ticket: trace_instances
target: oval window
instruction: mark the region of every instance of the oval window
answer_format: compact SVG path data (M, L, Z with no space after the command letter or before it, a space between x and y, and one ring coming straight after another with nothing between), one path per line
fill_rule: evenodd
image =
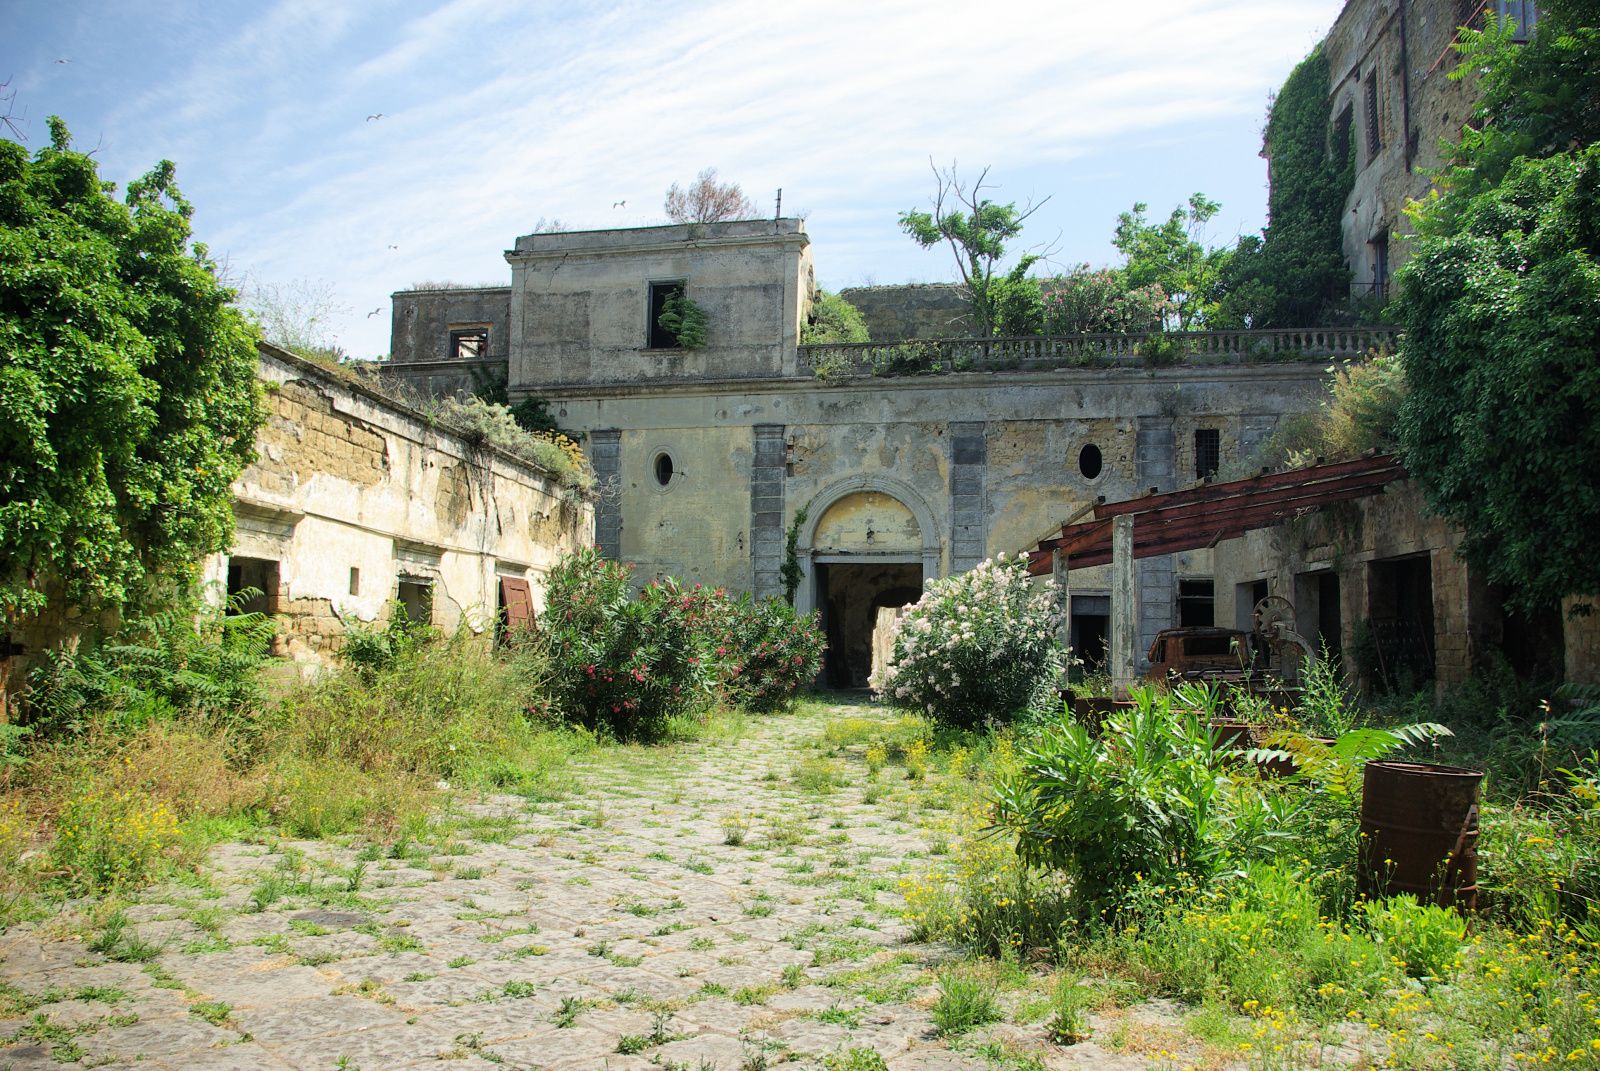
M668 453L662 453L656 456L654 464L654 473L656 481L660 486L665 487L669 484L674 474L674 461Z
M1091 480L1095 479L1101 474L1103 463L1101 449L1096 445L1091 443L1084 446L1080 451L1078 459L1078 465L1080 472L1085 479Z

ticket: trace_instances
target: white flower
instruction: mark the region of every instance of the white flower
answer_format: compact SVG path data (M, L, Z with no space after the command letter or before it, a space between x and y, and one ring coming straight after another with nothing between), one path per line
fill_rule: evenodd
M447 780L441 779L437 781L435 786L438 791L449 791L450 786Z

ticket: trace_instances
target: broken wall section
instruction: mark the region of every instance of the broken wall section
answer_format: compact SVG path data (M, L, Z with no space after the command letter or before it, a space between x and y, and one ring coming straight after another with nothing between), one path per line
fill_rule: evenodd
M556 477L520 459L439 428L418 413L277 348L262 346L260 376L267 390L268 419L257 438L257 458L234 483L237 534L229 552L206 561L206 578L217 593L260 587L262 608L281 619L278 652L309 672L336 652L348 627L385 621L397 611L443 627L490 635L498 619L507 580L516 592L526 583L536 612L543 607L544 575L561 556L594 541L593 499L558 483Z

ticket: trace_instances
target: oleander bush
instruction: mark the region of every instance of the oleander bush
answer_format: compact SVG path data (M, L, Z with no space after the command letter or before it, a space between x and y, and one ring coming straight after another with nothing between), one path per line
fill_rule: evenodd
M972 570L934 582L900 620L889 667L874 684L893 705L922 713L947 727L968 728L1013 720L1024 711L1055 705L1054 690L1067 662L1055 639L1056 612L1051 592L1028 579L1024 555L1014 559L987 559Z
M756 713L790 708L801 688L814 679L820 667L826 642L816 614L801 616L778 597L755 602L746 594L729 604L720 647L728 660L722 688L727 701Z

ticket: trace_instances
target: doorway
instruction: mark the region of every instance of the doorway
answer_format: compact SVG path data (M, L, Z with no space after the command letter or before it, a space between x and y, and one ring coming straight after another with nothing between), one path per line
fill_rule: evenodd
M922 596L923 570L920 562L816 562L815 569L817 600L828 645L824 656L823 681L829 687L843 689L866 688L872 664L872 636L878 608L896 608L916 602Z

